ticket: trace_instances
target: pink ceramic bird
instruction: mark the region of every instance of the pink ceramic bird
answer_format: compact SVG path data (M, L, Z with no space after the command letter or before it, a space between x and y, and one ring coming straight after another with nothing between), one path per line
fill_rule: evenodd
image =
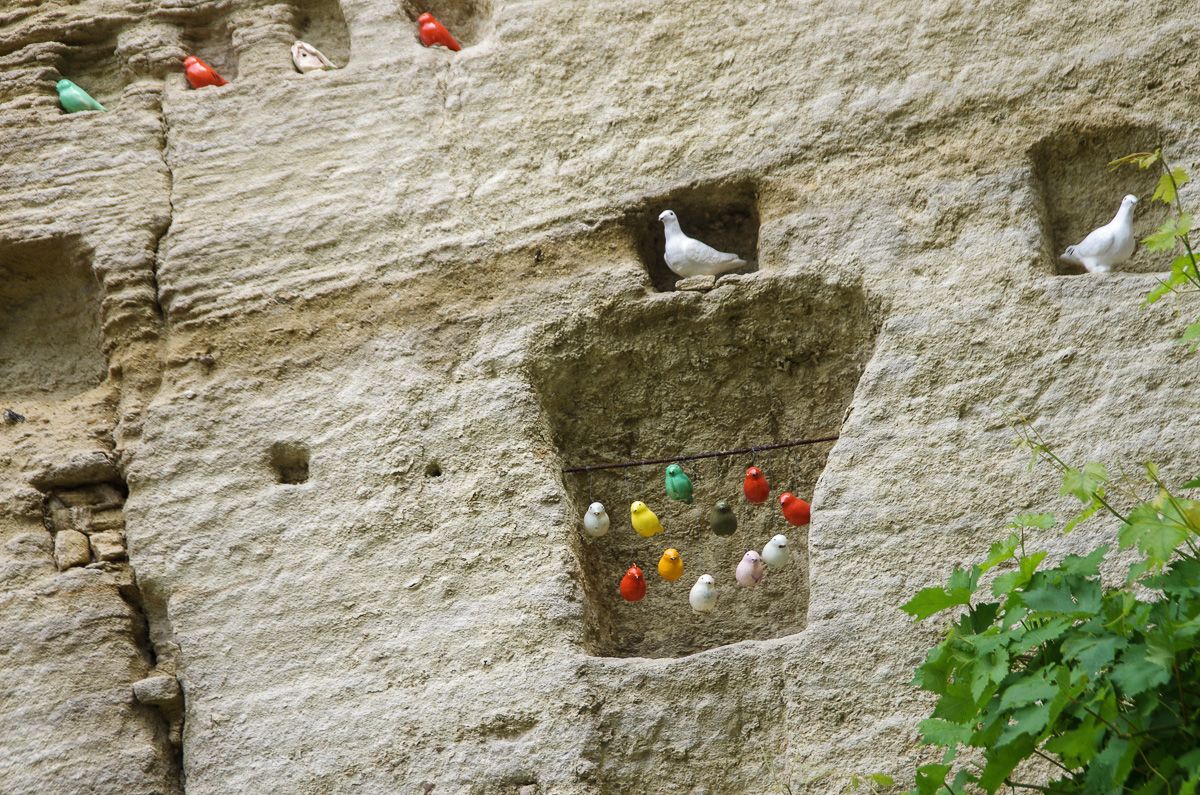
M735 578L739 585L750 588L758 584L763 578L765 571L765 565L759 554L755 551L751 550L746 552L743 558L738 564L735 570Z

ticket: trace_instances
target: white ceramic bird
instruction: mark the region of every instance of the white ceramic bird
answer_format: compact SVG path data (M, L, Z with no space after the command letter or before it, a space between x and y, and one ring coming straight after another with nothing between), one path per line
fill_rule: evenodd
M694 611L700 613L711 612L715 607L718 596L714 578L707 573L698 578L689 593L689 603Z
M751 589L761 581L765 573L765 567L762 559L756 551L751 550L746 552L743 558L735 568L735 578L738 584Z
M583 522L584 533L590 538L598 538L607 534L610 524L610 520L602 503L598 502L592 502L584 515Z
M703 275L716 276L746 266L746 261L733 254L720 252L700 241L689 237L681 230L677 216L673 211L668 209L659 214L659 220L663 223L665 235L664 259L669 269L677 275L684 278Z
M302 41L296 41L291 48L292 59L298 71L305 74L315 71L336 69L337 67L325 56L313 46Z
M1113 266L1125 263L1133 254L1136 242L1132 227L1133 210L1138 201L1135 195L1126 195L1123 199L1120 207L1112 221L1106 225L1092 231L1080 243L1068 247L1060 257L1061 261L1082 266L1090 272L1097 273L1109 272Z
M782 534L777 534L767 543L762 552L761 557L768 567L775 568L781 567L789 561L790 553L786 536Z

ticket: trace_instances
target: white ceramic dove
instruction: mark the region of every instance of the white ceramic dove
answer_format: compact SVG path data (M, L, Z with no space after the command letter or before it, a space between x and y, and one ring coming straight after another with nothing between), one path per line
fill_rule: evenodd
M291 54L294 65L299 72L306 74L313 71L328 70L337 68L330 60L314 47L302 41L296 41L291 48Z
M768 567L773 568L781 567L789 561L790 553L786 536L782 534L777 534L767 543L763 550L761 557Z
M1092 231L1080 243L1068 247L1060 257L1061 261L1082 266L1092 273L1102 273L1110 271L1113 266L1125 263L1133 254L1136 242L1132 227L1133 210L1138 201L1135 195L1126 195L1123 199L1120 207L1112 221L1106 225Z
M698 578L689 593L689 603L694 611L700 613L711 612L715 607L718 596L714 580L712 576L705 574Z
M703 275L716 276L745 266L746 262L734 254L720 252L700 241L689 237L682 232L676 214L668 209L659 214L659 220L663 223L665 235L664 259L669 269L678 276L687 277Z
M584 533L590 538L598 538L607 534L610 524L610 520L602 503L593 501L585 513L583 520Z

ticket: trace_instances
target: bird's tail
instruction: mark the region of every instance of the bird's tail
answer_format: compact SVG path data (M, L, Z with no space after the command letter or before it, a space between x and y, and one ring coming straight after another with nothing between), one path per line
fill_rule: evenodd
M1062 261L1070 264L1083 265L1083 262L1075 255L1075 246L1069 246L1059 258Z

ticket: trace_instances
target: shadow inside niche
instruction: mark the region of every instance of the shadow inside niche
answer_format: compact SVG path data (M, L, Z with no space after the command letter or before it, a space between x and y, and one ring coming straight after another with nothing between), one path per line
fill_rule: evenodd
M344 67L349 63L351 56L351 38L349 29L339 0L297 0L297 23L296 38L309 44L321 51L325 55L339 68Z
M1168 214L1167 207L1149 200L1159 175L1129 166L1114 170L1107 168L1112 160L1137 151L1152 151L1163 144L1163 132L1155 128L1125 124L1106 127L1066 127L1039 141L1030 151L1036 188L1043 202L1040 211L1043 230L1044 252L1050 271L1062 275L1085 274L1083 267L1062 262L1059 257L1067 247L1079 243L1089 232L1112 221L1125 194L1134 194L1139 200L1134 216L1134 233L1139 240L1162 223ZM1170 257L1146 251L1140 245L1130 261L1116 270L1126 272L1155 272L1169 269Z
M679 278L668 267L664 259L665 233L658 214L667 209L673 210L678 217L682 231L688 236L701 241L720 251L734 253L748 262L747 266L737 271L743 273L757 270L759 224L757 186L750 180L733 180L685 186L651 198L626 213L623 224L654 288L659 291L673 291Z
M464 49L482 41L491 30L492 24L493 5L491 0L402 0L402 6L405 13L412 22L412 36L417 39L417 25L416 21L421 14L429 12L441 22Z
M535 347L531 376L561 460L566 466L660 457L836 434L873 347L877 327L873 310L859 289L821 283L774 280L734 291L677 294L670 302L618 303L550 330ZM692 506L665 499L663 466L563 476L574 516L579 518L592 500L605 503L612 524L607 535L595 541L584 540L578 525L569 529L578 556L585 599L585 647L591 655L673 657L743 640L782 637L805 628L808 597L806 529L789 526L781 515L777 495L786 489L809 500L831 447L829 443L758 455L757 462L773 485L769 501L750 506L740 492L750 455L683 464L696 488ZM758 549L777 532L788 536L793 560L751 591L734 586L733 570L747 549ZM688 590L703 572L713 575L722 594L715 613L695 614L688 604ZM658 514L666 533L643 540L630 529L629 503L640 498ZM733 536L719 537L708 530L707 513L720 498L731 502L739 525ZM647 597L634 604L620 599L618 581L633 562L647 573ZM677 547L684 561L684 577L671 584L657 575L656 563L666 548Z
M126 85L131 81L132 73L125 67L116 51L117 44L115 36L100 42L68 44L66 52L58 59L58 70L61 77L70 80L111 111L120 99Z
M0 241L0 395L46 395L63 399L103 382L107 366L102 344L101 309L102 290L91 263L91 253L78 237L55 237L30 240Z
M218 15L211 17L198 19L187 27L183 39L186 53L198 57L214 69L221 77L230 82L234 81L238 75L238 54L233 44L233 25L227 15Z

